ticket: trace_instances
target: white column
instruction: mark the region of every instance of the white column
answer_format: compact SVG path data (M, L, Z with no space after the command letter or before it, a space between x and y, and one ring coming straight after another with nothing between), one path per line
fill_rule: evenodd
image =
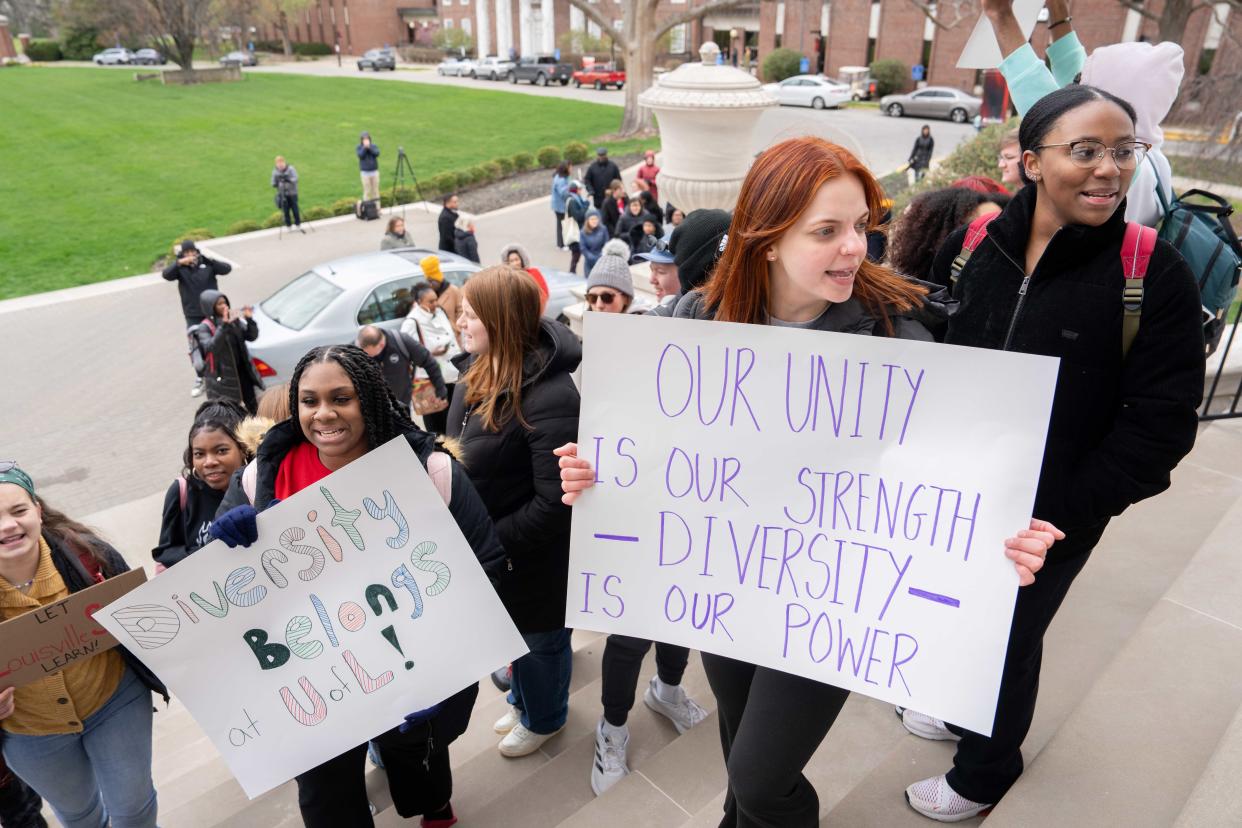
M554 0L542 0L542 53L553 54L557 47L555 25L555 5Z
M576 6L570 5L569 27L572 32L581 32L585 30L585 14Z
M476 7L477 57L480 59L490 54L490 34L489 4L484 0L476 0Z
M529 32L530 28L530 19L532 11L532 5L531 0L519 0L519 56L526 56L532 54Z
M503 59L507 59L513 43L512 22L512 12L510 0L495 0L497 20L497 54Z

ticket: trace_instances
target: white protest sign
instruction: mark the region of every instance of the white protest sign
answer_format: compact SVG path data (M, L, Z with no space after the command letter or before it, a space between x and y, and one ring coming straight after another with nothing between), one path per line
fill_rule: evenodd
M956 64L958 68L989 69L998 67L1003 60L1003 56L991 23L986 16L981 14ZM1044 6L1045 0L1013 0L1013 11L1025 39L1029 39Z
M990 734L1018 580L1003 541L1029 524L1058 366L1051 358L884 338L765 326L587 313L579 452L595 466L597 482L574 506L566 625L674 643L805 676L928 713L984 734Z
M230 549L217 540L96 614L96 619L161 678L213 741L248 796L252 798L400 723L406 714L432 706L527 650L468 544L406 440L399 437L258 515L259 541L247 548Z

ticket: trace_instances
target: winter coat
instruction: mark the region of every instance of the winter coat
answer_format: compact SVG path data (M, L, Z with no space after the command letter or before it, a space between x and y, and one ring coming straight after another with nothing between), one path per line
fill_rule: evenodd
M620 199L610 197L605 200L603 205L600 209L603 223L608 229L610 233L615 233L618 223L622 217L628 210L628 197Z
M608 158L602 159L598 159L590 164L584 176L584 182L594 199L594 203L598 208L607 197L607 189L612 181L622 179L621 171L615 162Z
M414 246L415 243L410 233L407 230L404 234L399 236L390 232L386 232L382 238L380 247L381 251L398 248Z
M365 146L360 142L356 148L356 153L359 160L359 170L363 173L378 172L378 157L380 154L380 148L372 142L369 146Z
M564 214L566 211L566 204L568 193L569 180L568 177L554 175L552 184L551 195L551 208L554 213Z
M603 247L609 240L610 236L606 227L602 223L593 231L588 231L585 227L581 230L579 243L584 261L585 273L589 274L601 255Z
M215 490L197 477L190 476L183 479L186 490L186 507L181 506L181 483L175 479L166 492L158 543L152 550L152 557L158 563L169 568L212 541L209 528L216 515L225 492Z
M572 217L581 229L585 221L586 213L590 205L588 201L577 194L570 193L567 199L566 208L567 214Z
M416 370L421 367L441 398L448 398L440 366L430 352L416 337L398 330L384 329L385 341L384 349L371 359L381 371L390 390L407 409L412 399L412 385Z
M580 398L571 376L581 360L581 344L568 328L556 322L541 318L538 345L524 357L521 411L529 430L514 415L496 431L488 431L465 401L469 389L463 377L476 356L464 353L454 361L464 375L456 387L448 416L448 435L460 441L464 465L495 522L497 533L514 570L497 589L516 626L524 633L545 632L563 627L568 571L571 510L561 502L560 470L553 449L577 439Z
M203 355L205 364L204 377L208 399L231 399L252 410L256 393L252 390L248 397L244 385L248 384L251 389L263 389L264 384L252 362L245 343L258 338L258 327L253 319L240 318L232 322L224 323L214 317L214 304L223 294L215 290L205 290L200 297L201 323L191 330Z
M298 175L295 167L287 164L283 171L274 167L271 176L271 186L277 189L280 195L294 198L298 197Z
M649 186L649 192L653 200L657 205L659 202L659 192L657 182L657 177L660 171L660 167L654 164L650 165L644 163L640 165L636 176L639 180L646 181Z
M217 276L225 275L231 272L231 264L213 260L203 256L200 251L198 263L192 267L179 264L175 259L163 272L163 279L177 282L184 316L189 327L204 319L200 304L200 298L204 290L218 290Z
M454 245L456 253L476 263L480 263L477 241L474 233L455 228L454 233Z
M455 241L455 223L459 213L444 206L438 217L438 228L439 234L438 249L447 252L456 252Z
M934 149L934 139L929 135L925 137L921 134L916 139L912 148L909 161L910 166L915 169L927 169L930 165Z
M454 331L457 335L457 320L460 313L460 309L462 292L460 288L445 279L431 282L437 293L437 307L443 311Z
M1139 329L1127 357L1122 358L1122 242L1125 230L1124 204L1100 227L1068 225L1056 232L1030 276L1026 277L1023 265L1038 192L1030 185L1019 191L1000 216L989 225L987 235L962 271L953 293L960 304L948 324L946 343L1058 357L1061 361L1033 515L1072 533L1076 530L1100 531L1109 518L1170 486L1170 472L1192 448L1197 430L1197 408L1203 389L1205 362L1198 288L1186 264L1172 246L1159 240L1148 263ZM948 236L933 263L933 280L947 285L953 260L961 251L965 227Z
M642 223L649 219L655 221L657 225L661 223L656 215L650 213L642 209L638 215L634 215L628 207L611 228L613 237L622 239L630 243L631 231L636 227L641 228Z
M422 306L415 304L401 326L401 332L417 339L434 355L446 383L455 383L458 377L458 371L450 360L461 352L456 330L442 307L437 307L434 314L429 314ZM442 348L448 349L439 355L434 354Z

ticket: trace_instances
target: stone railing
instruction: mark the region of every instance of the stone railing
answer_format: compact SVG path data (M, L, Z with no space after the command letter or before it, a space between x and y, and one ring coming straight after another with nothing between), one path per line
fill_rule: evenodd
M242 80L242 73L239 66L233 65L206 69L184 70L169 70L161 73L164 85L185 85L201 83L229 82Z

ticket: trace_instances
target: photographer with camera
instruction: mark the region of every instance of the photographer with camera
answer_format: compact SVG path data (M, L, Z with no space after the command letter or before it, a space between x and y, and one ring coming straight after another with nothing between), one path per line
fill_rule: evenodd
M202 322L203 314L200 304L200 297L205 290L218 290L217 277L231 272L231 264L210 259L201 254L193 240L186 239L174 248L176 259L165 268L162 275L165 280L177 282L187 331ZM193 398L203 393L203 379L200 373L190 393Z
M283 213L284 227L296 226L299 231L305 234L305 230L301 226L300 213L298 203L298 175L296 170L293 166L288 164L283 156L276 156L275 165L271 175L271 186L276 189L275 202L278 209Z
M360 136L360 141L356 148L356 152L359 162L359 167L363 190L363 201L378 201L380 197L379 172L377 160L381 150L373 143L369 132L363 131Z

